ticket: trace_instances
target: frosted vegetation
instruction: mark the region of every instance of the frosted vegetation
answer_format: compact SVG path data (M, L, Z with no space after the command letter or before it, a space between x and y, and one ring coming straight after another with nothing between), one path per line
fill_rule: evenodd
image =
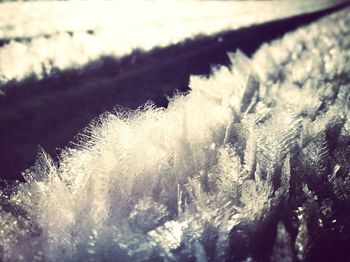
M157 47L162 47L181 42L199 35L210 35L225 30L229 30L321 9L345 1L339 0L300 1L264 2L249 3L243 2L201 2L191 1L187 2L165 1L151 2L137 1L131 5L122 1L100 3L99 1L83 2L50 2L4 3L0 4L0 41L3 45L0 51L0 87L12 81L20 81L30 77L40 79L62 70L77 69L104 56L119 58L132 53L136 49L147 51Z
M349 143L350 139L349 99L350 89L350 13L347 9L287 35L276 41L263 45L250 59L239 51L229 54L232 67L214 67L210 77L194 76L190 79L190 92L171 97L168 109L156 108L150 103L136 111L127 111L119 108L93 121L79 137L79 142L63 151L59 162L54 162L44 151L40 152L36 165L24 173L26 182L11 187L1 193L0 224L0 256L3 261L20 260L71 261L107 260L124 261L223 261L252 261L266 259L274 261L315 260L315 254L326 252L331 245L322 245L327 240L336 241L338 250L334 256L344 253L350 237L349 213L350 187ZM277 234L267 230L271 226L277 229Z

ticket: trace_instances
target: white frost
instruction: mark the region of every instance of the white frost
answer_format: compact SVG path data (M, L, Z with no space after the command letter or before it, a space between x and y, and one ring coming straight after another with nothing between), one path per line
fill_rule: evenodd
M292 164L304 165L295 160L299 154L304 154L306 159L312 159L305 165L312 165L313 170L322 170L325 157L328 153L325 137L326 131L337 126L342 130L337 138L340 142L349 139L349 84L347 76L350 72L349 36L350 24L349 8L308 26L297 30L270 44L263 46L250 60L240 52L231 55L233 67L216 69L209 79L199 76L191 78L191 93L173 97L167 109L161 109L148 105L134 112L120 112L106 114L92 124L81 137L81 145L75 148L68 148L62 153L60 163L55 163L43 151L39 156L37 164L25 173L26 182L13 191L9 197L3 192L0 199L9 208L0 208L0 254L2 260L15 260L20 257L28 260L39 259L50 261L128 259L132 261L151 260L157 256L169 261L192 256L203 257L202 242L212 244L215 250L214 260L222 260L229 244L229 232L241 222L250 223L262 221L270 216L278 205L289 193L289 179L293 174ZM279 226L278 241L288 244L283 229ZM339 51L335 52L319 46L320 39ZM304 257L304 242L297 242L299 256ZM309 69L299 67L304 60L313 59ZM211 232L218 234L214 244L206 237ZM307 233L301 221L299 238ZM282 50L289 55L269 56ZM280 255L276 246L274 256ZM250 81L252 76L259 83ZM303 42L303 48L297 48Z

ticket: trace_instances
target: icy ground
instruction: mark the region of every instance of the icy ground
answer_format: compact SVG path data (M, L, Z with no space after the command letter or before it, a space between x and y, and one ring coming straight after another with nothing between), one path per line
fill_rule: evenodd
M36 165L25 173L26 182L2 191L0 197L0 258L4 261L95 261L226 261L347 261L349 257L348 247L350 242L350 117L350 9L348 8L261 47L250 59L239 51L229 54L233 67L215 68L209 78L194 75L190 81L191 92L173 97L167 109L156 108L149 104L134 112L121 110L105 114L91 124L81 136L80 144L63 152L58 163L53 162L45 152L41 153Z
M129 54L136 49L147 51L157 47L162 47L181 42L187 39L202 35L209 35L223 31L235 29L276 19L319 10L344 2L344 0L299 1L263 2L234 2L164 1L151 2L137 1L130 5L127 1L105 2L98 1L74 2L50 2L4 3L0 4L0 79L0 87L12 81L20 81L31 76L40 79L61 70L70 69L78 69L90 62L104 56L110 56L119 58Z

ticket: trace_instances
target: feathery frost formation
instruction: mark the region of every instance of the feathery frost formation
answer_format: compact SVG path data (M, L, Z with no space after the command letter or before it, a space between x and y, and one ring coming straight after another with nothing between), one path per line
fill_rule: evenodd
M108 56L118 58L131 54L136 49L148 51L156 47L164 47L171 44L175 44L200 35L210 35L226 30L230 30L304 13L315 11L344 2L344 0L318 0L317 3L313 1L273 2L255 3L235 2L195 2L157 1L151 3L147 1L138 1L131 4L122 1L112 2L91 1L85 2L52 2L4 3L0 4L0 45L4 44L0 49L0 87L14 81L21 81L27 78L41 79L63 70L78 69L102 57Z
M349 121L350 67L350 11L346 9L261 47L251 59L239 51L229 54L233 66L214 68L211 77L192 76L190 80L191 91L187 94L179 94L172 98L167 109L155 108L151 103L134 112L118 109L112 113L107 113L91 124L79 138L79 142L63 152L57 164L44 152L40 152L35 166L23 173L27 182L13 186L1 193L0 220L0 256L3 261L25 260L66 261L114 260L121 261L256 261L264 260L281 261L317 261L346 254L350 236L350 173L349 157L350 125Z

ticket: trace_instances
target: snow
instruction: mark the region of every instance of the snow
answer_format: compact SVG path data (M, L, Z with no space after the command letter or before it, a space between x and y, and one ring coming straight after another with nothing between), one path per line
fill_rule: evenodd
M77 69L104 56L120 58L131 53L136 49L148 51L156 47L163 47L174 44L203 35L210 35L227 30L232 30L277 19L318 10L343 2L342 0L333 1L323 0L322 1L264 2L230 2L162 1L150 2L138 1L131 4L122 1L110 2L85 1L81 2L48 2L4 3L0 4L0 40L4 41L4 45L0 50L0 86L12 81L20 81L30 77L40 79L60 70Z
M236 240L265 233L265 225L273 220L285 206L291 205L287 199L293 199L293 217L278 221L277 237L270 257L275 261L282 261L284 255L294 256L303 261L308 261L314 241L321 241L318 234L311 234L308 225L320 228L326 226L340 236L350 231L336 221L348 221L348 212L344 216L332 209L339 204L346 210L350 198L349 183L350 168L346 149L349 142L350 54L350 13L348 8L263 46L249 60L242 52L234 50L229 56L233 65L214 69L210 77L192 76L190 82L191 91L187 94L180 94L172 98L167 109L155 108L151 103L133 112L122 111L106 113L90 125L81 136L80 145L66 149L56 164L45 152L41 153L35 166L24 173L26 182L0 194L0 258L5 261L17 260L74 261L96 260L151 261L158 258L166 261L198 259L244 261L257 258L256 253L235 247ZM295 228L296 236L293 240L284 222Z

